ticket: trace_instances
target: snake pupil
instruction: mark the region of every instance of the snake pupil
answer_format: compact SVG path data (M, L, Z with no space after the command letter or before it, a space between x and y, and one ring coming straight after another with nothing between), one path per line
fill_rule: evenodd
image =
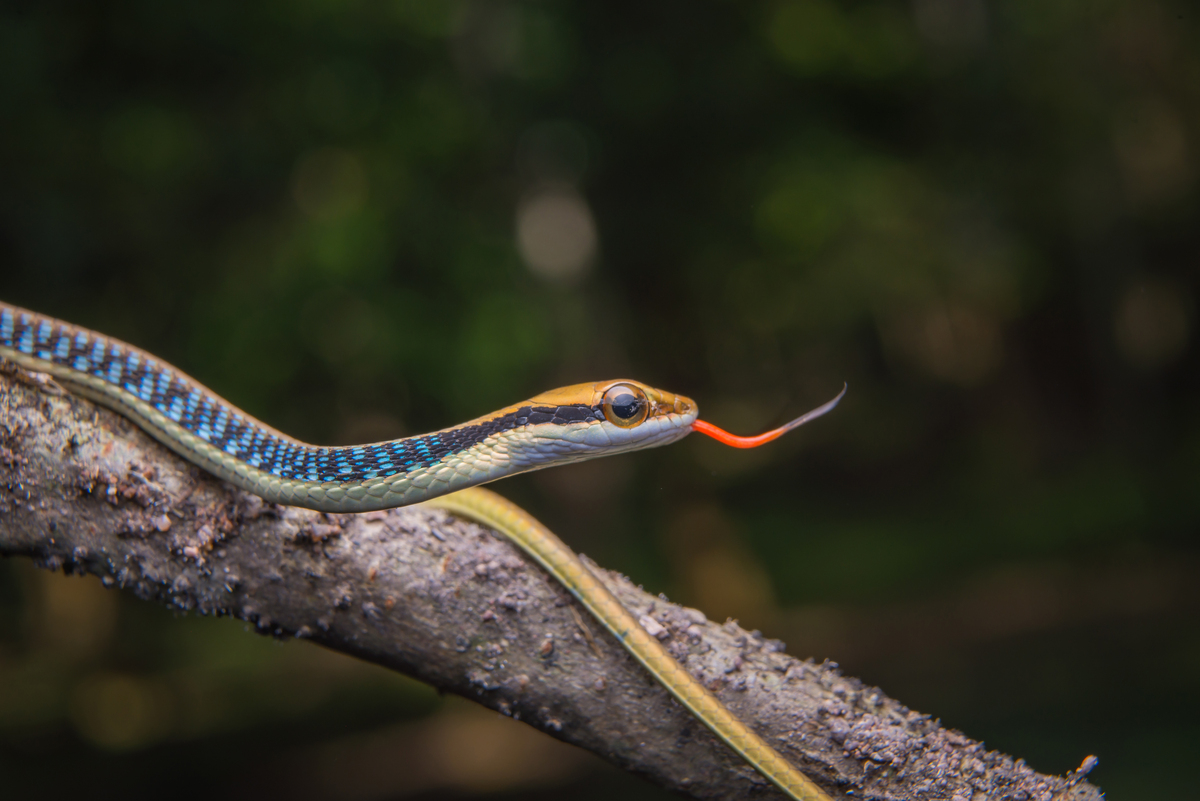
M627 394L618 396L612 403L612 408L613 412L617 417L627 420L633 418L639 410L640 406L640 401L633 396Z

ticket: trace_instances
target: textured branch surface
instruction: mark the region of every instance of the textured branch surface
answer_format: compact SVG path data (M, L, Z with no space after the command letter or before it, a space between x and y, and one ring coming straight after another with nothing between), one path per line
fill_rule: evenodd
M30 556L47 569L97 573L107 585L128 588L144 599L203 614L231 615L253 622L263 634L301 637L417 677L442 690L457 693L589 750L664 787L703 799L780 798L779 794L672 700L566 592L499 535L436 511L412 508L356 515L331 515L271 505L208 476L163 448L123 418L64 393L43 377L11 369L0 376L0 554ZM835 669L785 655L782 644L647 594L623 577L592 567L617 595L718 698L837 798L1060 801L1103 798L1080 774L1047 777L933 721Z

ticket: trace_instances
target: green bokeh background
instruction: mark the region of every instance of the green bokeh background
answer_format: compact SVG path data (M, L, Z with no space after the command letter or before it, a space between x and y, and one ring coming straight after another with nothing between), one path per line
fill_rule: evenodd
M1200 359L1195 340L1200 257L1200 22L1181 0L978 0L595 3L569 2L128 2L8 2L0 10L0 297L128 340L164 357L275 427L317 443L363 442L445 427L556 385L628 375L697 398L705 419L746 434L781 422L851 386L837 413L761 451L737 452L699 441L506 481L500 488L589 555L651 589L786 640L793 655L833 660L907 704L1054 774L1099 755L1093 778L1113 798L1186 798L1200 738L1200 645L1196 532L1200 516ZM236 621L176 616L76 577L52 576L13 559L0 564L0 775L5 797L260 797L286 775L310 798L663 798L642 782L550 750L558 770L457 772L454 760L405 785L403 753L380 759L378 781L321 783L312 767L392 733L426 741L442 730L464 765L475 749L456 721L493 724L409 681L301 644L260 639Z

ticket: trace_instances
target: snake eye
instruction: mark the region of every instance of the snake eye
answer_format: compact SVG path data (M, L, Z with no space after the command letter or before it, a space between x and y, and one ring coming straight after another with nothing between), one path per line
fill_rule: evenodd
M608 388L603 397L602 406L606 419L612 424L622 428L632 428L645 420L649 410L649 405L645 393L637 387L625 384L618 384Z

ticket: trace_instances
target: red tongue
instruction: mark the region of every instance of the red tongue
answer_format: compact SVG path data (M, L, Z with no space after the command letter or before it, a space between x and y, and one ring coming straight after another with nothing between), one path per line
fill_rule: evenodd
M753 448L771 442L789 431L823 415L835 408L847 390L848 386L844 386L842 391L832 400L780 427L756 436L746 437L737 436L702 420L696 420L691 427L693 431L705 434L727 445L737 448Z

